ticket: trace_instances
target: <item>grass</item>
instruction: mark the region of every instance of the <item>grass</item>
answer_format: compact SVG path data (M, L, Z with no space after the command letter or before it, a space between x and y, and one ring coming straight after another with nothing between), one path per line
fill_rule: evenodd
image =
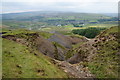
M52 42L54 45L55 46L65 50L65 47L56 42Z
M84 43L86 42L80 42L80 43L73 45L72 44L72 49L68 50L69 51L65 54L65 58L66 60L73 56L74 54L78 53L79 46L83 44Z
M112 24L108 23L110 24L88 24L84 26L89 27L100 27L105 28L109 28L113 26L116 26L118 24Z
M75 49L79 47L81 45L85 43L86 42L79 42L78 44L74 45L72 45L73 49Z
M85 29L89 27L95 27L99 28L97 27L102 28L109 28L113 26L116 26L118 24L112 24L108 23L110 24L87 24L83 26L85 27L73 27L73 25L71 25L59 26L60 27L54 26L50 27L42 28L39 30L42 31L53 32L54 31L62 33L62 34L67 35L71 34L71 31L77 29Z
M52 63L51 62L51 58L47 57L40 53L35 50L29 48L21 44L19 44L15 42L9 40L3 39L3 43L2 46L3 48L2 55L3 53L2 58L3 56L2 62L3 60L2 64L3 70L2 68L3 72L3 78L67 78L68 76L61 70L55 65Z
M0 38L0 79L2 79L2 38Z
M38 34L44 37L46 39L50 38L53 34L54 33L43 32L41 31L37 33L40 33Z
M101 78L117 78L118 77L117 73L118 75L118 61L119 59L117 55L115 54L119 51L111 49L113 48L117 48L117 45L118 43L114 41L109 41L111 42L107 42L102 45L106 45L102 47L101 50L98 51L98 55L97 53L96 56L93 61L89 63L89 68L92 70L90 71L96 75L96 77Z
M25 33L26 34L29 34L38 33L38 34L46 39L47 39L54 34L52 33L40 31L29 30L23 29L14 29L16 30L3 29L2 32L7 32L4 34L2 34L3 36L8 35L16 35L22 37L26 37Z
M118 33L118 27L116 26L117 27L112 27L106 31L107 32L103 35L107 36L111 34L112 33Z
M75 54L77 53L77 49L79 49L79 46L85 43L86 42L82 41L76 44L72 45L72 49L68 50L68 51L65 55L65 59L69 59L71 57ZM82 36L75 34L67 34L70 36L77 37L81 39L84 39L83 36Z
M23 34L30 33L34 33L36 32L24 29L17 29L13 30L3 29L2 32L6 32L7 33L3 34L3 36L6 35L14 35Z
M91 72L98 78L118 78L118 73L119 65L118 67L119 62L119 58L117 54L118 52L118 45L119 47L117 40L109 40L107 41L102 41L98 43L95 44L98 45L99 45L99 51L98 49L97 53L91 62L88 63L88 66ZM111 27L111 28L105 31L106 32L101 35L104 36L106 37L111 35L109 34L117 33L117 27Z
M66 60L73 56L76 52L74 51L76 50L70 50L65 54L65 58Z

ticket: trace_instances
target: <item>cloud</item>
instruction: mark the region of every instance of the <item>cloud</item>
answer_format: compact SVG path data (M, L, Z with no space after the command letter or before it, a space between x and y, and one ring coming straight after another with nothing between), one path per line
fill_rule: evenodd
M114 0L114 3L113 0L15 0L17 1L13 0L5 0L3 1L2 2L2 7L3 11L0 13L4 13L19 12L35 11L65 11L78 12L82 12L97 13L112 13L117 12L118 8L118 4L117 1L119 0Z
M3 2L118 2L120 0L3 0Z

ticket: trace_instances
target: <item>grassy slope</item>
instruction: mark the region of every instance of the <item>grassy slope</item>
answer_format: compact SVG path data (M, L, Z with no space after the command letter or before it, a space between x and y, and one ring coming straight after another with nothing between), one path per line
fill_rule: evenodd
M31 34L29 33L33 34L31 33L37 33L46 39L53 35L54 34L50 33L41 31L38 32L38 31L23 29L20 29L10 30L6 28L3 28L2 32L8 32L2 35L4 36L5 35L19 35L20 37L20 35L25 37L24 34Z
M38 52L27 47L17 43L9 40L3 39L3 43L2 45L3 49L2 54L3 52L3 60L2 58L3 62L2 64L3 66L3 77L8 78L19 78L17 77L22 78L64 78L68 76L56 66L50 62L51 60L51 59L39 53Z
M66 60L73 56L77 53L78 53L77 49L78 49L80 45L84 44L86 42L79 42L78 44L72 45L72 49L69 50L65 55ZM75 36L81 37L82 39L82 36L76 35Z
M2 43L2 38L0 38L0 80L2 77L2 45L1 47Z
M88 63L88 67L89 67L92 73L96 75L96 77L101 78L106 78L104 77L109 78L117 78L118 76L118 65L119 61L118 63L119 59L117 54L118 52L118 45L119 47L117 40L110 40L106 41L102 41L98 43L94 44L97 45L99 45L100 46L98 51L97 52L97 53L91 62ZM100 35L101 36L110 36L112 34L116 34L118 32L118 28L116 27L112 27L112 28L105 31L106 32ZM111 36L110 38L112 38Z

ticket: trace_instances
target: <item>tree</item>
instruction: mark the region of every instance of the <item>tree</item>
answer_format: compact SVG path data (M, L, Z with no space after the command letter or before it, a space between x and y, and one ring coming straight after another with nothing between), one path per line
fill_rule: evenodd
M107 29L105 28L88 28L84 29L79 29L75 30L77 29L71 31L75 34L78 34L84 36L88 38L93 38L99 34L102 30Z

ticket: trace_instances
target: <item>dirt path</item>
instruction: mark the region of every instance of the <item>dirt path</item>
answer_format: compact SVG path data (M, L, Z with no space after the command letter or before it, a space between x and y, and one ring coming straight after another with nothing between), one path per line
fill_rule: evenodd
M90 40L92 40L86 37L83 37L89 41Z

